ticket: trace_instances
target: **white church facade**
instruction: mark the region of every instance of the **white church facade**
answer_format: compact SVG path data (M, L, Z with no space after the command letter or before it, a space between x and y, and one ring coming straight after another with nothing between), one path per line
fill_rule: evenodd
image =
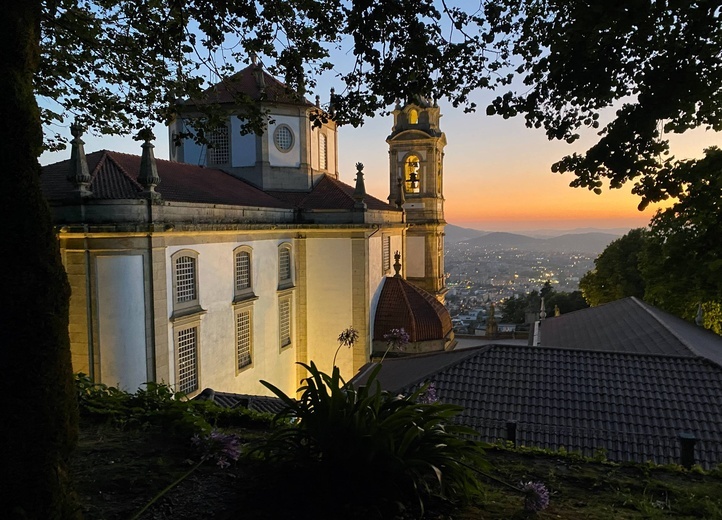
M408 260L414 271L413 283L443 302L443 214L440 173L443 133L419 135L396 155L422 158L414 167L420 178L391 176L389 203L366 194L360 164L353 187L338 180L337 133L333 120L315 128L310 118L317 106L288 96L285 86L254 65L237 74L235 86L269 109L270 122L265 133L240 135L241 120L234 114L230 94L216 87L214 100L228 108L227 124L208 137L213 146L203 147L187 138L172 150L170 161L155 159L149 137L143 145L141 157L103 150L86 154L79 129L75 129L71 159L44 167L41 182L52 209L64 262L72 290L69 328L74 370L90 374L95 381L132 390L147 381L165 382L192 396L208 386L226 392L267 394L259 380L267 380L287 392L294 392L305 372L298 364L313 361L323 370L330 372L339 333L350 326L359 331L359 339L352 348L342 347L335 362L348 380L369 360L380 332L373 329L386 278L394 275L393 255L400 251L402 277ZM411 341L437 349L453 347L453 335L441 310L435 308L442 326L421 328ZM401 135L410 109L438 123L438 107L410 104L395 111L395 135ZM170 128L171 140L185 128L181 117ZM414 328L413 309L398 318ZM428 214L417 211L431 202L435 210ZM409 258L409 237L415 245L413 260Z

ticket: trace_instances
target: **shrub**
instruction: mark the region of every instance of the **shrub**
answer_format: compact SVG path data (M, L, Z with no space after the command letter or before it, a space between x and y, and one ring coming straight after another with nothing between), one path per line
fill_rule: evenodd
M278 425L271 436L252 450L265 462L274 462L297 482L281 489L299 491L291 497L295 510L312 510L321 518L388 517L406 509L415 511L413 517L423 515L425 502L439 498L454 502L464 502L479 492L480 484L472 468L487 467L480 444L463 437L476 433L466 427L452 423L451 419L461 411L461 407L445 404L425 404L416 402L427 386L408 396L393 396L382 390L376 378L380 365L373 370L366 386L355 389L343 381L338 368L334 367L331 375L322 372L312 363L304 366L310 375L299 390L300 397L297 401L266 381L261 382L286 403L287 408L276 417L280 420L291 420ZM297 485L301 476L302 486Z
M111 423L122 428L142 428L150 426L158 426L166 433L174 434L181 438L186 439L195 434L209 435L212 426L221 427L255 427L264 428L271 424L270 415L256 412L243 408L225 409L211 402L190 400L182 392L174 392L170 386L162 383L149 382L132 394L116 388L93 382L89 376L81 373L76 375L76 385L80 414L82 418Z

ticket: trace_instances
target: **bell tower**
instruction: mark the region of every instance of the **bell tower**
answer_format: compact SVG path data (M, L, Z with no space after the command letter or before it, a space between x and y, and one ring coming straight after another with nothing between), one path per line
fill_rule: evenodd
M443 303L446 294L444 260L444 234L443 159L446 137L439 127L440 111L439 106L421 97L402 106L398 103L393 111L394 125L388 138L390 165L390 190L389 201L403 207L409 227L407 232L404 263L407 280L433 294Z

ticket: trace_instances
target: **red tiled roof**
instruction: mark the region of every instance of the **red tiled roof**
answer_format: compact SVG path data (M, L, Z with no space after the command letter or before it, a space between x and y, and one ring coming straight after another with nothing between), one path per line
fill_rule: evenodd
M355 201L353 197L354 188L326 174L314 187L311 192L307 193L272 191L267 192L275 197L303 210L353 210ZM372 196L367 194L364 199L368 209L375 210L395 210L394 207Z
M286 208L290 206L247 183L220 170L164 160L156 160L157 168L161 183L155 188L166 201L280 208ZM136 180L139 173L141 156L138 156L103 150L86 155L91 175L90 189L93 193L90 199L130 199L141 198L142 187ZM74 187L66 178L71 162L67 160L43 167L41 178L44 193L49 200L62 200L72 197Z
M412 342L445 338L452 330L451 318L448 311L433 295L422 289L399 277L386 277L384 283L376 309L373 340L384 340L383 335L395 328L404 328L409 335Z
M253 101L263 101L274 103L314 106L310 101L292 91L289 87L266 72L261 68L255 65L249 65L235 74L210 87L203 92L201 100L190 100L185 103L189 105L209 103L232 104L240 96L247 96ZM261 90L256 77L256 68L260 69L265 87Z

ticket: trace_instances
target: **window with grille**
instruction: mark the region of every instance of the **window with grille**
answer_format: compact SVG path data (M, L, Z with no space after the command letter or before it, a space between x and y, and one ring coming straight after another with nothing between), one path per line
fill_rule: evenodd
M328 147L327 138L326 134L321 133L319 136L319 168L322 170L328 170Z
M391 267L390 256L390 244L391 240L390 236L382 236L382 268L384 272L389 271Z
M279 331L280 345L282 348L291 344L291 336L292 332L291 327L291 302L290 298L279 300Z
M209 142L207 154L207 163L210 165L226 165L230 163L230 134L228 126L223 125L208 134L207 138Z
M294 143L294 139L292 130L286 125L283 124L276 127L273 138L275 146L282 152L286 152L290 151Z
M279 266L278 270L279 282L279 286L291 285L292 281L291 250L289 245L285 244L279 247Z
M235 283L237 292L243 292L251 288L251 256L249 251L241 251L236 253L235 260Z
M238 370L250 365L252 360L251 357L252 352L251 309L236 312L236 366Z
M189 256L180 256L175 261L175 271L176 303L185 303L193 301L197 299L196 268L196 258Z
M179 391L189 394L199 389L198 364L198 327L194 327L177 330L177 341L178 385Z

